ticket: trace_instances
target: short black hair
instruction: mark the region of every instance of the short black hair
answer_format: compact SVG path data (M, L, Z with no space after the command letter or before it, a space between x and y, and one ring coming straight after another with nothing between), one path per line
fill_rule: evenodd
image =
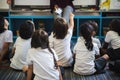
M120 35L120 20L118 19L113 19L110 23L110 29L116 32Z
M4 17L0 15L0 33L4 32L6 29L4 27Z
M20 25L19 32L20 37L24 39L28 39L31 38L34 31L34 27L33 23L29 22L31 21L28 21L24 22L24 23Z

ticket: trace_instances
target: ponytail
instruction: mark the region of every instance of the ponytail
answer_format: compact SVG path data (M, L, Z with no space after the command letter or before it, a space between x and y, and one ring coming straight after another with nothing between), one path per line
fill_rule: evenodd
M85 23L80 26L80 31L81 37L82 35L85 40L85 45L89 51L93 50L93 46L91 34L92 34L92 26L90 24L86 23Z
M40 30L36 30L33 35L32 38L31 43L31 47L36 48L41 47L43 49L49 48L47 49L52 53L54 61L54 65L55 69L58 69L57 61L56 60L53 52L49 46L48 34L43 30L41 28Z
M54 63L55 67L54 65L55 69L58 69L58 65L56 60L55 57L54 53L53 52L49 46L48 49L51 53L52 53L54 61Z

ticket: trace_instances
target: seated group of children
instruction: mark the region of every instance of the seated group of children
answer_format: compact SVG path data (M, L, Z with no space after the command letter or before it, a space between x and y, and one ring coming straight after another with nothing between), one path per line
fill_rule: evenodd
M62 80L62 76L64 76L64 67L73 67L73 72L74 72L81 75L90 75L96 73L102 73L106 65L108 59L111 60L115 61L120 60L120 21L119 19L115 19L111 21L110 26L110 31L107 32L104 45L101 48L101 45L100 40L94 37L96 33L98 25L95 21L88 21L80 25L79 32L79 36L73 50L70 49L70 44L73 32L74 26L74 15L72 12L70 15L70 20L69 25L64 18L56 18L54 21L53 31L52 31L50 37L47 32L42 29L35 30L35 26L33 22L29 20L25 21L24 23L20 25L19 31L19 35L16 40L13 47L12 52L12 58L10 59L11 63L10 62L10 67L17 70L22 70L27 73L27 80L31 80L33 76L35 80L44 80L42 79L51 80ZM8 51L10 44L14 41L12 40L13 38L12 31L8 30L8 26L7 21L4 17L0 16L0 63L1 65L3 59L7 54L8 56ZM102 55L100 55L100 52L105 53ZM96 59L96 56L100 56L98 57Z

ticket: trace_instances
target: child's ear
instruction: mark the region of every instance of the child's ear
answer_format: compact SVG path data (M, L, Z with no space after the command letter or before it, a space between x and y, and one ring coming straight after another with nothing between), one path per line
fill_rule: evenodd
M92 33L92 36L95 36L96 34L96 32L94 30Z

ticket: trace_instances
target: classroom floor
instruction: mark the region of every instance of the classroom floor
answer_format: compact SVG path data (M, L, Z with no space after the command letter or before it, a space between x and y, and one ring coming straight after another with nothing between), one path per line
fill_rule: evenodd
M65 68L65 73L63 77L63 80L120 80L120 73L118 74L119 73L115 73L111 71L108 69L106 69L106 73L100 74L96 74L88 76L83 76L73 73L73 69L71 68ZM10 68L9 65L10 64L7 64L0 66L0 80L26 80L25 74L21 71L17 71Z

